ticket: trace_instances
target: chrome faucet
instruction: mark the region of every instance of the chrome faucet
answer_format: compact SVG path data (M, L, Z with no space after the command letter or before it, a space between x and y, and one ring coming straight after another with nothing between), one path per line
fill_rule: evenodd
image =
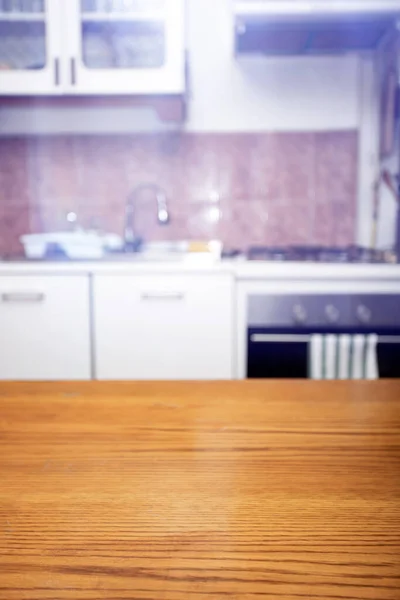
M160 225L167 225L170 220L167 204L167 197L165 191L158 185L150 183L143 183L134 188L128 197L126 205L125 218L125 229L124 233L125 247L128 250L137 250L140 246L143 240L139 237L135 231L134 224L134 207L135 201L139 194L144 191L150 191L154 193L156 201L157 211L157 220Z

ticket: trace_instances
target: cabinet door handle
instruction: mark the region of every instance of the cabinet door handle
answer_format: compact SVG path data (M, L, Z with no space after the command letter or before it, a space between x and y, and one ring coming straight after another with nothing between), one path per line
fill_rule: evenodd
M76 85L76 62L75 58L71 58L71 64L70 62L71 70L71 83L73 86Z
M162 300L179 301L184 300L185 296L184 292L145 292L141 294L141 299L144 301L157 301Z
M1 293L1 301L5 303L40 303L44 302L45 298L45 294L40 292L11 292L7 293Z
M54 69L55 85L58 86L60 85L60 60L59 58L55 58L54 61Z

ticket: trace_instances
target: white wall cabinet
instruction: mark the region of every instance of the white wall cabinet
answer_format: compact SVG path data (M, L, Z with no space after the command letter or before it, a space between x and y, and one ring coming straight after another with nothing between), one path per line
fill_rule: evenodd
M91 370L89 280L88 276L26 276L0 276L0 380L85 380L91 378Z
M60 29L61 25L60 10L62 0L32 0L26 4L5 0L0 3L0 95L49 94L61 94L60 63L61 50L62 52Z
M70 63L70 92L77 94L155 94L159 93L172 94L181 94L184 89L185 68L184 63L184 0L140 0L121 2L121 0L69 0L65 3L66 15L66 22L71 23L71 29L67 30L64 44ZM96 5L101 10L86 10ZM117 9L125 6L125 10ZM68 65L64 66L68 73Z
M184 0L3 0L0 4L0 95L44 94L49 95L66 94L70 95L163 94L182 94L185 87Z
M234 329L234 309L233 278L227 274L209 275L147 275L135 277L111 275L94 275L94 293L95 371L97 379L106 380L164 380L182 379L186 380L233 379Z

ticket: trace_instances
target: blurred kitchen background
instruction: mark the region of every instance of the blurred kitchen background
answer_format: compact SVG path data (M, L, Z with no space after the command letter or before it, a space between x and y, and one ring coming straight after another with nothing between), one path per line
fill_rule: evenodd
M0 380L126 380L282 378L355 379L400 378L399 59L400 0L0 0Z
M66 214L74 213L80 227L124 235L126 202L134 187L145 182L156 183L167 195L170 220L166 228L158 225L151 202L141 202L134 219L142 237L148 240L222 240L225 251L245 251L252 246L363 246L395 251L397 234L398 112L398 2L316 1L313 6L331 5L339 16L327 28L321 17L304 19L304 2L209 0L71 0L0 0L0 256L23 255L20 235L56 231L67 227ZM352 6L358 18L347 14ZM271 22L277 23L271 34Z

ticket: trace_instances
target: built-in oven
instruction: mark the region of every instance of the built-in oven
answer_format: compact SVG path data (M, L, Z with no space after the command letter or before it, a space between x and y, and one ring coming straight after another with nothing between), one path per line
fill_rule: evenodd
M376 352L377 374L380 378L400 378L400 295L395 294L319 295L276 295L255 294L248 296L247 313L247 378L310 378L312 371L312 342L315 337L340 339L346 336L350 341L362 337L373 336L376 341Z

